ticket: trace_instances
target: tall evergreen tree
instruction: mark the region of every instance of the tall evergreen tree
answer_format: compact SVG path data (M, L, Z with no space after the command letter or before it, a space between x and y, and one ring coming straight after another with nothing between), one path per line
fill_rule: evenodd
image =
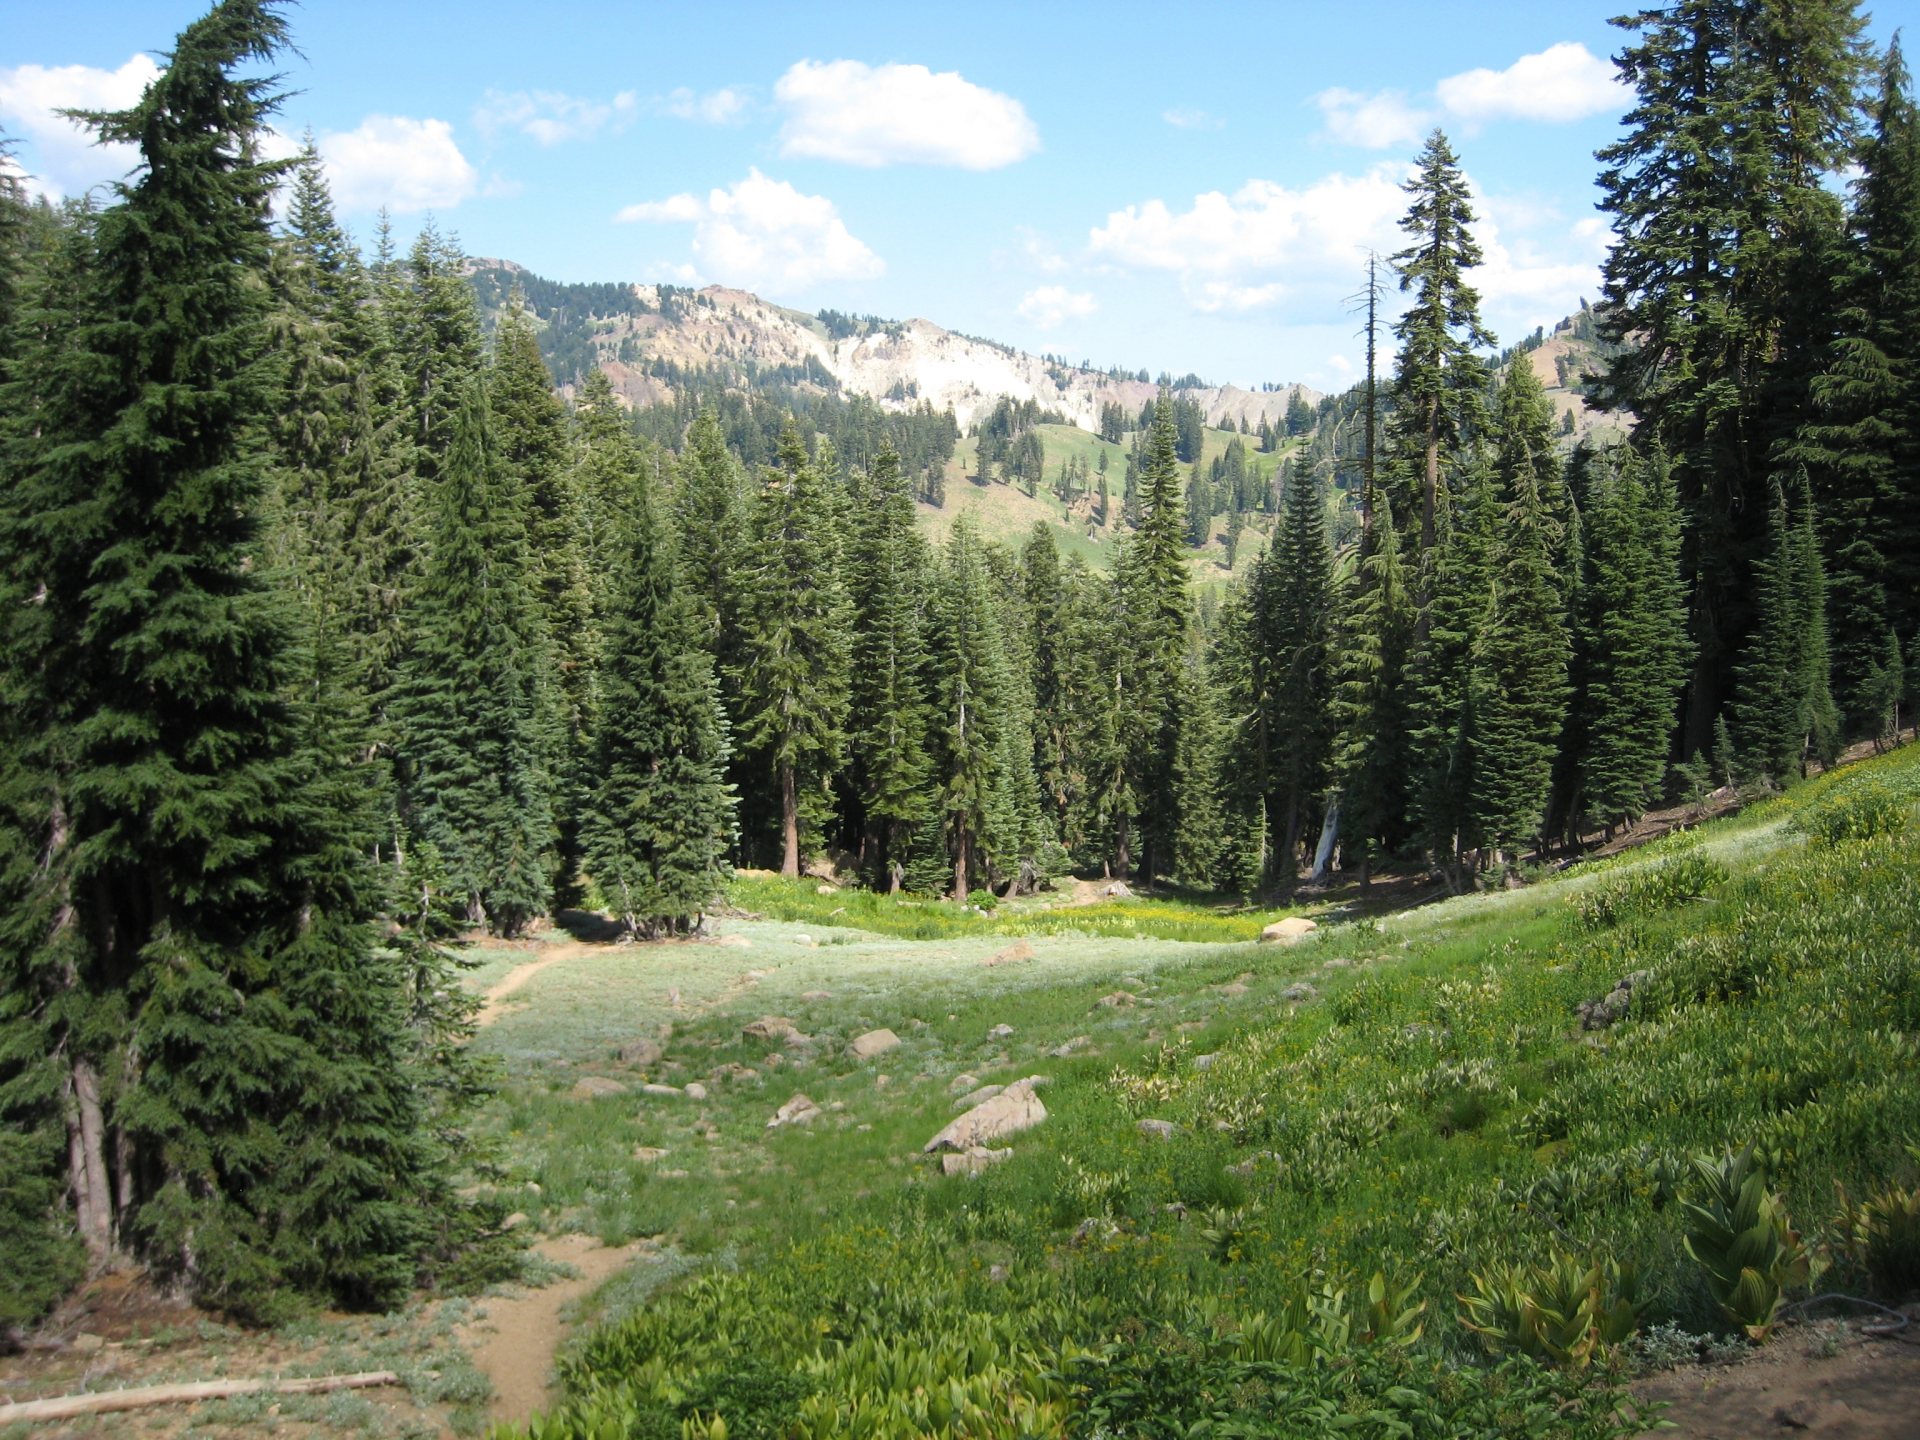
M1754 568L1756 620L1737 667L1737 699L1731 708L1733 741L1745 772L1781 783L1801 773L1810 754L1831 762L1835 750L1836 718L1830 692L1824 573L1803 475L1792 499L1777 490L1770 506L1767 549Z
M728 739L710 658L700 644L697 615L680 588L671 541L656 523L654 499L628 433L606 437L612 453L601 458L609 470L627 476L628 503L619 508L628 546L598 668L602 701L589 812L582 826L584 860L603 897L630 932L644 937L696 927L726 878L725 851L731 840L733 800L725 779Z
M890 444L883 444L870 472L860 479L857 510L848 547L847 570L852 612L850 714L861 719L849 736L851 768L865 824L868 868L873 875L886 877L890 889L900 888L905 842L913 826L930 813L925 618L929 562L917 531L910 485Z
M1658 801L1664 784L1669 747L1688 664L1685 600L1680 564L1680 517L1664 462L1618 446L1593 461L1582 530L1583 572L1576 615L1573 708L1583 721L1576 733L1576 793L1569 806L1571 817L1590 816L1608 829L1631 823Z
M354 817L340 812L333 757L304 744L302 708L286 692L297 631L257 568L275 376L268 357L269 204L281 167L258 159L272 81L237 75L281 51L286 31L277 7L257 0L226 0L181 34L161 73L131 110L87 117L103 140L139 146L142 166L76 242L85 282L39 330L51 339L9 381L7 469L0 519L1 709L0 988L8 1054L24 1022L38 1028L38 1086L0 1088L9 1133L51 1118L63 1130L72 1227L97 1264L131 1249L211 1303L259 1315L282 1287L359 1303L394 1301L414 1280L419 1253L451 1205L410 1057L405 993L369 925L375 897Z
M962 900L988 877L982 843L993 827L993 806L1004 754L1000 746L1006 679L1003 638L978 535L970 516L962 514L949 538L936 597L933 651L941 815L951 864L953 898Z
M850 637L840 564L841 548L834 480L808 455L796 424L789 419L780 436L778 465L765 473L754 503L751 533L741 580L747 631L734 681L742 696L741 742L773 778L777 799L782 874L793 879L800 871L803 826L823 808L827 784L840 767L845 745Z
M1331 761L1346 862L1356 864L1363 889L1375 868L1404 839L1410 762L1406 708L1406 675L1413 630L1413 600L1399 553L1399 535L1392 522L1390 498L1382 494L1372 528L1362 532L1355 567L1342 596L1336 617L1331 715L1336 727Z
M1486 610L1472 648L1474 734L1472 827L1488 846L1509 851L1541 836L1566 703L1569 651L1565 590L1554 565L1562 529L1552 516L1562 481L1553 447L1551 409L1528 359L1520 355L1510 367L1500 389L1496 419L1496 477L1500 510L1492 537Z
M406 817L416 839L433 847L472 924L486 923L497 934L513 936L549 907L554 845L551 744L541 731L540 692L544 642L528 564L523 507L507 487L494 457L484 384L475 376L452 427L452 442L441 464L427 561L413 605L413 634L393 704Z
M1328 652L1332 599L1332 561L1322 490L1313 471L1301 470L1289 485L1278 533L1255 582L1257 629L1270 680L1266 696L1272 772L1265 810L1272 828L1276 878L1286 887L1293 883L1298 848L1308 825L1318 825L1318 797L1326 787L1332 738Z
M1485 367L1473 351L1495 342L1480 320L1478 294L1465 277L1483 258L1469 228L1475 219L1459 162L1443 132L1431 132L1416 162L1419 171L1403 186L1413 200L1400 225L1411 243L1392 257L1403 292L1413 292L1413 301L1394 327L1400 346L1389 432L1398 502L1409 523L1416 514L1421 555L1435 547L1444 470L1484 426Z

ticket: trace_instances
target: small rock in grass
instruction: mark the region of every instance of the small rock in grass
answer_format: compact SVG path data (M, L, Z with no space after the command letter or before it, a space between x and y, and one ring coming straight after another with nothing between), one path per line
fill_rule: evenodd
M573 1086L570 1094L577 1099L603 1098L627 1093L628 1088L625 1084L608 1078L596 1076L588 1076L581 1079Z
M882 1073L875 1076L874 1084L876 1089L884 1089L890 1087L892 1083L892 1076Z
M961 1093L977 1087L980 1083L978 1077L970 1073L963 1072L952 1079L948 1084L948 1088L951 1093Z
M698 1101L705 1101L708 1097L708 1091L705 1085L700 1082L694 1081L685 1086L684 1093L687 1098Z
M1195 1056L1193 1062L1193 1068L1199 1072L1205 1072L1212 1068L1218 1057L1216 1051Z
M1308 918L1295 916L1285 918L1264 928L1260 937L1261 941L1293 944L1319 928L1316 922Z
M1106 898L1129 899L1134 898L1134 893L1124 881L1115 881L1105 887L1103 893Z
M976 1176L990 1166L1006 1159L1013 1153L1010 1149L993 1149L982 1146L973 1146L963 1152L942 1154L940 1162L942 1171L946 1176L963 1175Z
M108 1342L97 1333L82 1331L75 1335L71 1342L71 1348L82 1353L96 1352L104 1348ZM510 1217L505 1224L506 1228L512 1228L516 1222L525 1224L527 1217L523 1214Z
M1244 982L1236 981L1218 987L1219 993L1226 996L1238 997L1248 993L1249 987Z
M997 1024L989 1030L988 1035L990 1039L1004 1039L1009 1038L1015 1034L1014 1028L1006 1023Z
M799 934L795 936L795 943L804 947L811 948L815 948L816 943L810 935L804 934Z
M890 1029L883 1028L867 1032L855 1038L849 1045L849 1053L855 1058L862 1061L870 1060L899 1046L901 1042L897 1034Z
M1098 999L1097 1005L1108 1009L1127 1008L1133 1006L1136 1002L1136 996L1129 992L1123 990L1110 993Z
M958 1116L923 1146L925 1153L947 1150L964 1152L1040 1124L1047 1118L1047 1111L1035 1092L1032 1079L1015 1082L990 1099Z
M657 1083L648 1083L640 1087L641 1093L658 1097L680 1098L684 1096L684 1091L678 1087Z
M775 1114L767 1123L767 1128L776 1128L792 1125L808 1125L822 1113L820 1107L803 1093L796 1092L791 1098L779 1107Z
M501 1227L506 1230L516 1229L528 1223L530 1217L524 1212L515 1212L505 1218ZM84 1334L75 1339L75 1348L85 1349L90 1348L98 1348L98 1345L90 1347L81 1343L86 1338ZM91 1337L97 1341L99 1337Z
M1090 1044L1090 1037L1083 1035L1071 1038L1048 1052L1052 1058L1065 1058L1080 1049Z
M1136 1126L1137 1131L1145 1138L1163 1141L1171 1140L1177 1132L1177 1127L1173 1122L1157 1119L1141 1119Z
M982 962L983 965L991 967L1024 961L1033 958L1034 950L1030 942L1022 939L1002 949Z
M837 887L828 883L822 883L816 886L816 894L823 896L837 894Z
M659 1064L663 1058L662 1048L655 1040L639 1037L622 1045L616 1053L620 1063L637 1068L645 1068Z
M1312 984L1300 982L1285 987L1281 992L1279 997L1282 1001L1290 1003L1303 1003L1317 998L1318 991Z
M649 1146L637 1146L633 1153L633 1158L638 1162L650 1164L662 1159L669 1153L666 1148Z

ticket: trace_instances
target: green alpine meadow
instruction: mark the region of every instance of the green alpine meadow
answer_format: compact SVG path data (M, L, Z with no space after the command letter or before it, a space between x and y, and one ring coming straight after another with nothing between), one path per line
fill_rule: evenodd
M462 122L387 112L294 133L338 20L276 0L224 0L124 66L0 65L0 1435L561 1440L1620 1440L1646 1435L1909 1434L1920 1377L1920 745L1920 116L1898 38L1854 0L1685 0L1612 18L1610 61L1571 41L1419 90L1296 89L1335 142L1375 152L1352 176L1115 208L1077 250L994 208L992 175L1087 155L1058 106L902 61L814 60L726 89L664 37L612 99L489 87ZM933 172L990 266L1054 277L1002 313L1064 338L1133 303L1143 351L1165 339L1154 289L1125 302L1101 277L1151 271L1240 338L1355 332L1331 369L1244 386L1102 364L846 308L894 281L862 232L941 256L937 213L885 229L818 194L833 168ZM597 263L469 254L441 209L488 221L549 193L523 158L678 124L714 138L631 150L662 195L713 145L757 145L746 181L608 208L646 281L580 281ZM1581 261L1538 278L1517 195L1472 168L1503 120L1546 127L1605 113ZM1210 178L1235 112L1168 103L1156 132ZM1520 302L1562 317L1501 338ZM1222 37L1266 17L1221 2ZM974 273L946 259L961 320Z

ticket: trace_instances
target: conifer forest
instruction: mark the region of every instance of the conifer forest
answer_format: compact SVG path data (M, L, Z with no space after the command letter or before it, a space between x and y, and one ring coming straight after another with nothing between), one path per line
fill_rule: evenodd
M1465 136L1428 132L1405 179L1399 248L1352 257L1366 369L1347 389L1216 425L1189 383L1164 376L1146 406L1103 401L1096 430L1012 395L964 419L904 392L877 402L800 371L658 370L670 398L636 401L610 380L605 320L646 310L623 286L561 286L469 255L439 222L347 233L314 142L285 160L265 142L302 12L271 0L221 0L176 38L138 104L83 119L139 156L124 183L56 203L0 170L0 1332L23 1338L88 1277L129 1264L210 1312L269 1327L312 1305L374 1312L511 1274L520 1241L473 1179L502 1071L476 1039L475 947L534 945L567 915L589 915L666 975L733 914L859 927L861 914L923 915L956 934L1082 886L1206 916L1303 912L1330 895L1370 916L1418 893L1445 905L1531 886L1684 807L1792 805L1845 759L1898 758L1920 684L1920 113L1899 44L1870 46L1856 0L1681 0L1616 20L1628 111L1596 162L1610 248L1599 294L1566 321L1581 358L1557 378L1483 321ZM1092 1365L1067 1319L967 1341L1019 1379L964 1364L915 1418L856 1423L773 1316L799 1305L750 1268L706 1277L773 1390L632 1379L719 1341L678 1314L603 1332L568 1381L578 1406L552 1436L1314 1434L1304 1409L1276 1430L1158 1428L1148 1347ZM1458 1408L1363 1434L1630 1434L1553 1389L1605 1351L1630 1285L1602 1263L1576 1285L1594 1317L1572 1340L1517 1345L1563 1428L1526 1429L1455 1358L1509 1321L1494 1279L1447 1273L1436 1241L1423 1300L1355 1261L1353 1336L1401 1335L1404 1357L1338 1373ZM1220 1166L1197 1254L1223 1266L1255 1230L1242 1185ZM1378 1012L1407 1049L1468 1020L1405 1020L1366 978L1332 1002L1336 1038ZM1232 1109L1192 1130L1287 1152L1285 1121ZM1107 1061L1095 1078L1131 1118L1179 1091ZM1911 981L1886 981L1889 1062L1911 1087ZM1148 1293L1076 1301L1122 1336L1127 1313L1198 1332ZM1555 1128L1529 1110L1525 1164L1551 1165L1582 1131L1573 1101ZM1464 1059L1446 1094L1518 1114L1538 1093L1481 1086ZM1233 1374L1285 1410L1274 1367L1307 1363L1278 1343ZM1003 529L978 518L1000 495L1066 518ZM1674 1006L1772 992L1731 972ZM1375 1142L1336 1128L1298 1145L1361 1158ZM872 334L889 323L822 310L826 335ZM1259 1084L1320 1094L1307 1059ZM664 285L650 317L716 302ZM1251 1086L1251 1049L1206 1072ZM1729 1206L1774 1202L1727 1171ZM1854 1171L1820 1161L1821 1204ZM791 1425L753 1410L778 1391ZM1713 896L1721 870L1674 893Z

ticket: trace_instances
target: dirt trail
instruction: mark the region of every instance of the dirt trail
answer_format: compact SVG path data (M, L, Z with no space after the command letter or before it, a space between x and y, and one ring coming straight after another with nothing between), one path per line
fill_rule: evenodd
M646 1241L609 1249L590 1236L567 1235L540 1240L533 1248L542 1256L571 1266L579 1276L536 1289L486 1299L486 1318L475 1332L474 1362L488 1377L495 1389L488 1416L495 1422L523 1422L552 1402L549 1386L554 1359L568 1331L561 1312L571 1303L586 1296L652 1249Z
M486 992L483 1005L474 1022L479 1026L486 1026L499 1018L506 1008L504 1002L525 986L542 971L561 962L607 951L607 946L570 941L543 945L537 958L514 967L501 981Z
M1639 1399L1666 1401L1668 1430L1648 1433L1641 1440L1652 1440L1656 1433L1668 1440L1758 1440L1812 1433L1826 1440L1910 1440L1920 1429L1914 1417L1920 1406L1920 1343L1920 1333L1877 1341L1850 1334L1831 1355L1805 1337L1788 1332L1740 1363L1728 1366L1689 1367L1643 1381L1633 1387Z

